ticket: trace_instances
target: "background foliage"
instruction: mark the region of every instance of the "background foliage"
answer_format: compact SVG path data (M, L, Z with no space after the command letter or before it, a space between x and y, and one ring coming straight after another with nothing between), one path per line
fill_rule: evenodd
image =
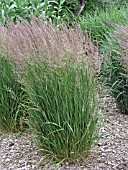
M73 1L67 0L23 0L25 1L17 0L1 0L0 5L0 22L1 22L5 25L8 20L11 19L14 23L20 17L30 21L32 16L41 17L41 16L51 21L56 25L57 25L63 22L62 21L68 24L74 19L74 15L79 8L80 6L80 1L78 0L71 0ZM99 8L106 9L108 5L109 8L113 4L119 8L127 2L124 0L110 0L87 0L87 2L83 11L83 13L87 11L93 12L96 8L101 9Z
M68 20L72 19L73 14L70 10L72 7L73 9L75 5L76 7L76 3L66 2L66 0L44 0L45 1L39 0L23 0L25 1L17 0L2 0L0 3L0 22L1 22L5 25L8 20L10 19L14 22L16 22L19 18L20 17L30 21L32 16L40 17L44 17L46 19L51 21L56 25L62 22L60 21L62 20L68 23ZM70 6L68 9L67 6Z

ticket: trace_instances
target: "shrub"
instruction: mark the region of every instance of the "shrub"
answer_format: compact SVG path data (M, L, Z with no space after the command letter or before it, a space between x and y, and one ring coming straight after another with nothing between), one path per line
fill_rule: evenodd
M6 57L0 54L0 128L1 130L12 131L17 131L19 128L21 131L23 123L24 112L22 109L23 99L24 93L22 89L22 85L19 80L18 75L19 74L15 74L14 71L15 67L13 62Z
M44 157L49 157L58 162L69 161L69 162L84 158L88 156L91 147L93 142L97 136L97 124L98 118L96 84L94 76L90 76L88 69L84 65L80 64L75 67L72 61L67 61L65 65L49 64L46 60L27 64L26 85L26 90L29 95L30 100L29 115L30 113L29 122L29 126L36 136L37 141L39 148L43 151Z

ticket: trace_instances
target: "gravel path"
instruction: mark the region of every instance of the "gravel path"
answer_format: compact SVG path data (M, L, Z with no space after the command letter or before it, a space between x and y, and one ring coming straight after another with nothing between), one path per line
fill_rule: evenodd
M38 162L41 156L40 152L36 152L36 148L33 142L29 140L32 136L28 133L14 134L0 134L0 170L40 170L44 169L53 170L55 169L60 170L128 170L128 115L123 115L117 112L116 107L114 101L111 96L107 96L101 99L101 106L104 111L104 118L103 122L104 122L103 126L100 132L102 134L104 134L102 139L100 141L96 141L94 148L91 154L86 162L81 162L77 164L72 165L68 165L68 163L60 167L56 168L52 166L45 168L43 166L47 163L44 161L40 162L42 163L38 167Z

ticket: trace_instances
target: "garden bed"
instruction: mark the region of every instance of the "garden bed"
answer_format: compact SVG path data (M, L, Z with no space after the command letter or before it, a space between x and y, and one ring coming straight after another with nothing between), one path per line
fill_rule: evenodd
M105 96L101 98L101 104L100 104L102 109L101 114L104 116L103 121L104 123L100 131L100 134L103 134L103 138L98 141L96 141L93 150L88 158L85 162L81 161L76 164L70 164L66 163L59 167L55 168L54 164L49 166L50 167L45 167L47 160L42 160L39 166L38 164L41 157L41 153L36 150L36 147L32 140L32 136L29 132L25 132L20 134L0 134L0 147L1 145L0 154L1 161L0 164L0 169L3 170L41 170L45 168L49 170L55 169L60 170L116 170L128 170L128 131L127 127L128 123L128 115L121 114L117 111L115 103L113 98L109 95L105 95Z

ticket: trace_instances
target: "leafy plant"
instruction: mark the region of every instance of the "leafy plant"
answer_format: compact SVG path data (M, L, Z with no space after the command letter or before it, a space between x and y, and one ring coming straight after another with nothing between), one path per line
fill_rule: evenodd
M76 68L72 62L67 61L64 65L49 64L46 60L40 60L42 61L27 64L26 85L26 90L29 95L30 101L30 105L29 112L30 116L28 121L31 129L35 134L37 139L37 144L44 155L42 159L46 157L49 157L58 162L68 161L70 162L87 157L90 151L93 142L97 136L97 125L98 117L96 87L95 77L91 76L87 68L83 64L79 64Z
M47 0L43 0L45 1L41 3L40 6L42 8L41 12L41 16L42 16L53 23L53 25L57 25L57 26L64 22L65 24L69 24L71 21L71 19L72 21L74 16L73 14L65 4L66 0L58 0L60 1L54 0L53 1L51 0L52 1Z
M68 7L70 11L71 10L73 13L77 13L76 12L80 6L80 1L78 0L71 0L73 1L69 0L65 0L64 5Z
M1 1L0 4L0 22L2 22L5 26L9 19L11 19L15 24L16 22L16 21L20 19L19 17L23 18L30 22L33 15L34 16L39 17L37 18L43 17L48 20L53 22L54 25L58 25L63 22L62 21L66 24L68 24L74 16L72 12L70 11L68 7L64 5L65 1L66 0L58 0L60 1L54 0L42 0L44 1L38 0L23 0L25 1L17 0L10 0L6 1Z
M0 3L0 12L1 10L0 15L0 20L1 18L0 23L1 21L4 25L8 22L7 21L11 19L14 22L16 22L19 16L30 21L31 16L35 13L36 9L38 4L37 3L35 4L34 5L33 0L32 1L30 0L26 0L22 1L18 0L2 0ZM37 1L38 3L41 1Z

